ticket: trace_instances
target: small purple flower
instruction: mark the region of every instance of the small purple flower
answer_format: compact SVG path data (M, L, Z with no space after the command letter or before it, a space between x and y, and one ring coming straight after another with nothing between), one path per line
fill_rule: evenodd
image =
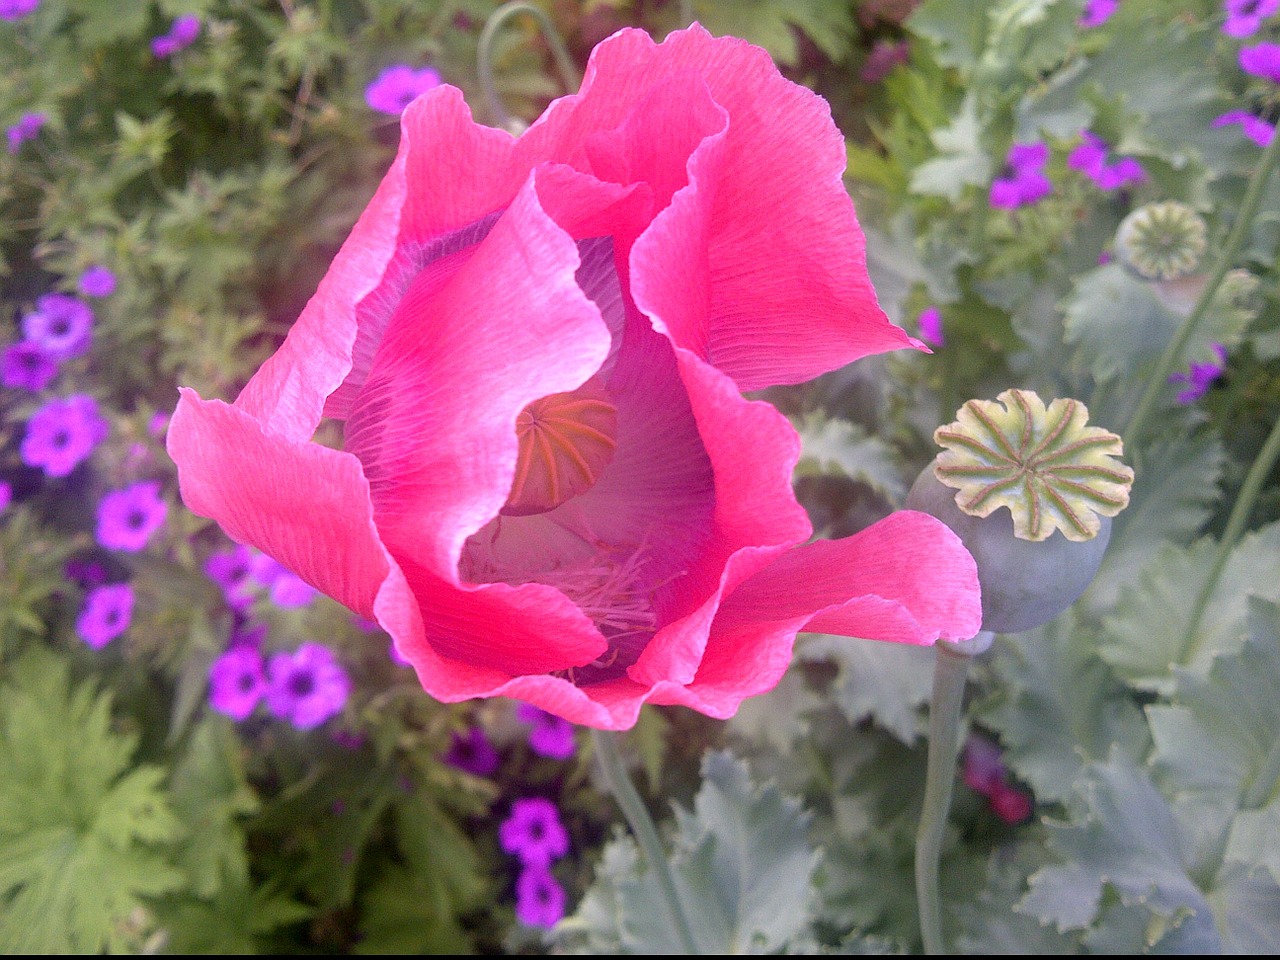
M1243 38L1251 36L1261 27L1262 21L1273 15L1280 7L1280 0L1225 0L1224 5L1226 19L1222 27L1222 33L1237 38Z
M940 312L937 307L930 306L918 315L917 322L920 338L931 346L940 347L945 346L945 339Z
M412 667L412 662L405 657L399 650L394 639L390 639L388 647L388 655L392 662L398 666L408 668Z
M428 66L418 71L407 65L400 64L387 67L367 87L365 93L366 102L372 110L397 117L419 95L441 84L441 78L438 72Z
M1272 43L1261 43L1241 48L1238 55L1239 65L1244 72L1266 79L1274 83L1280 83L1280 44Z
M567 853L569 848L568 835L560 819L558 810L552 801L541 797L517 799L512 805L511 814L499 827L499 840L503 851L518 857L525 866L547 866Z
M39 345L25 341L7 346L0 357L0 383L9 388L23 388L36 392L45 388L56 374L58 367Z
M154 438L158 440L163 438L167 431L171 417L170 413L163 411L156 411L148 421L147 429L149 434Z
M25 436L20 448L20 456L26 465L41 468L48 477L65 477L87 458L109 432L109 424L99 415L96 402L88 395L78 394L67 398L52 400L39 409L28 422Z
M0 481L0 514L4 513L8 508L12 500L12 489L9 483L5 481Z
M160 496L161 484L157 481L141 481L123 489L109 492L102 499L97 510L97 542L105 548L133 552L144 549L151 537L166 519L168 506Z
M963 780L974 791L989 797L1006 779L1006 770L1001 758L1001 750L995 742L983 736L972 734L965 743L962 760Z
M94 265L87 268L80 276L78 280L78 289L83 295L98 298L110 296L115 291L117 284L117 279L114 273L107 267L100 265Z
M185 14L175 18L167 34L153 38L151 42L151 50L154 56L161 59L166 58L190 46L197 38L201 30L201 23L199 17L193 14Z
M1275 133L1275 125L1268 122L1246 111L1230 111L1215 118L1211 123L1212 128L1219 128L1234 124L1240 124L1245 135L1261 147L1267 147Z
M242 611L252 604L253 598L249 581L252 569L253 552L246 545L238 545L233 548L213 553L207 559L204 566L205 573L221 587L228 606L233 610Z
M26 16L32 12L38 7L40 0L0 0L0 20L13 21Z
M858 79L867 84L877 84L884 80L896 66L907 63L909 56L909 45L905 40L897 41L883 39L876 42L861 69Z
M1087 0L1082 14L1078 22L1079 26L1085 28L1095 28L1104 24L1115 13L1118 6L1119 0Z
M1042 171L1049 158L1049 147L1044 143L1020 144L1014 143L1006 156L1007 175L993 180L988 199L992 207L1010 209L1036 203L1052 192L1052 183Z
M444 762L456 768L480 777L490 777L497 771L500 759L498 752L480 727L473 727L464 734L455 732L452 736L451 746L443 758Z
M42 112L25 112L17 122L6 129L7 148L9 153L17 154L23 143L36 138L48 119L47 115Z
M93 649L100 649L112 640L124 633L130 625L134 601L134 593L130 585L122 583L97 587L89 593L76 623L77 632L85 643Z
M1084 131L1082 143L1072 150L1067 159L1067 166L1079 171L1093 181L1100 189L1108 192L1142 182L1147 178L1145 170L1135 158L1125 156L1109 163L1110 148L1104 140L1092 132Z
M1199 363L1192 361L1188 372L1177 372L1169 375L1168 380L1171 383L1187 384L1186 388L1177 394L1176 400L1179 404L1188 405L1200 399L1225 370L1227 355L1225 347L1220 344L1213 344L1212 347L1218 358L1218 362Z
M239 721L246 719L254 710L263 696L267 686L263 658L256 646L244 644L234 644L213 662L210 668L209 683L209 703L216 710Z
M526 866L522 871L516 883L516 917L525 926L551 928L564 916L566 903L565 891L546 867Z
M567 721L530 704L521 703L516 706L516 718L522 722L531 725L528 741L530 747L537 755L558 760L566 760L573 756L576 748L573 725Z
M97 562L77 558L73 558L64 565L63 572L66 578L76 582L83 587L91 587L105 584L108 578L107 571L103 565Z
M288 720L298 729L309 730L319 725L342 710L350 693L351 683L345 670L328 647L315 643L303 643L292 653L280 653L272 656L267 665L268 684L266 698L268 708L275 717Z
M94 315L90 307L74 297L63 294L54 293L44 295L37 300L36 309L23 317L22 328L26 340L37 345L50 357L55 360L71 359L86 352L90 346Z
M250 570L255 580L268 589L271 601L281 608L296 608L306 606L317 596L318 592L294 573L266 554L258 554L253 556L250 562Z

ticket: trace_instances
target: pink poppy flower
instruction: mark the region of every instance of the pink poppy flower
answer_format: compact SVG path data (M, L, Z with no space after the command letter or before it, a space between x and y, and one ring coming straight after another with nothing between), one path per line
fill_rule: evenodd
M406 108L398 157L287 339L230 406L184 390L167 438L187 505L387 630L432 696L447 702L501 695L533 704L577 724L614 729L632 726L642 703L681 704L718 718L779 681L800 629L919 644L972 636L980 627L979 589L972 559L946 527L922 513L900 512L848 539L807 544L812 528L790 485L800 446L794 428L771 405L743 398L742 391L805 380L868 354L919 344L883 316L865 272L864 239L841 181L846 147L822 99L781 77L764 50L693 27L656 44L641 31L623 30L594 50L580 94L559 99L520 137L474 123L459 91L441 84ZM344 421L343 451L310 442L324 417Z

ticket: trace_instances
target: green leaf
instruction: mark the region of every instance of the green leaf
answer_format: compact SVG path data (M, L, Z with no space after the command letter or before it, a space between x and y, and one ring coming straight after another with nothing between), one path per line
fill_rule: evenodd
M983 722L999 734L1005 747L1004 761L1022 777L1042 800L1065 799L1085 763L1106 758L1113 742L1129 753L1138 753L1145 746L1147 734L1142 718L1127 692L1096 654L1096 636L1070 612L1035 630L1001 637L993 666L1000 681L995 697L979 711Z
M1148 777L1118 748L1106 763L1090 764L1067 802L1068 822L1048 825L1051 846L1066 863L1042 868L1030 879L1031 889L1018 908L1064 930L1087 927L1097 916L1105 887L1113 889L1125 906L1143 906L1158 922L1151 927L1157 941L1170 928L1188 925L1187 933L1217 941L1208 903L1188 874L1181 855L1179 836L1171 809Z
M990 182L993 172L993 162L981 142L982 131L978 118L975 98L971 95L966 97L958 114L951 125L934 131L931 136L940 155L916 167L911 173L910 188L916 194L940 196L952 201L958 201L966 186L984 186Z
M1122 588L1135 582L1139 573L1153 559L1164 541L1184 546L1192 541L1209 518L1217 499L1217 489L1223 466L1224 452L1219 439L1208 430L1193 434L1179 432L1153 446L1145 455L1146 462L1160 465L1160 469L1148 470L1138 476L1130 493L1130 504L1113 522L1111 540L1098 573L1082 601L1088 608L1101 614L1114 606Z
M474 953L474 944L450 908L450 903L440 900L440 889L429 874L410 870L397 865L384 865L361 901L361 938L355 949L359 954L433 955Z
M936 55L939 62L946 66L955 67L965 75L976 65L986 42L990 0L925 0L913 13L907 24L910 30L919 36L928 38L936 48Z
M752 744L767 744L785 755L809 729L809 721L806 715L823 704L823 700L808 687L802 670L792 667L771 691L744 701L737 712L728 722L730 732Z
M793 28L801 29L831 59L838 60L848 51L853 25L848 4L838 0L736 0L732 4L716 0L693 0L695 18L713 34L740 37L764 47L778 62L794 64L799 60L799 49Z
M802 446L801 457L796 467L796 476L805 476L839 473L853 480L865 482L892 501L901 501L906 491L906 484L899 470L894 449L881 438L867 433L861 426L841 419L827 417L818 411L806 416L798 428Z
M808 819L797 802L784 797L775 786L754 787L744 765L726 753L709 753L703 763L704 781L691 811L677 810L676 851L671 860L675 883L701 954L761 953L782 950L807 927L811 879L819 855L810 851L806 836ZM618 836L606 846L594 883L575 914L560 925L553 936L560 947L576 952L618 952L632 954L684 953L653 872L642 863L631 840Z
M313 909L279 892L275 883L254 889L245 882L229 882L210 900L185 899L165 905L159 913L169 936L166 952L181 955L246 955L261 952L263 945L259 940L265 934L308 918L314 913Z
M1042 924L1037 919L1014 909L1025 893L1028 874L1043 865L1045 853L1041 844L1024 843L1015 847L996 849L988 860L985 884L974 900L957 904L956 912L961 922L961 931L956 940L957 951L964 955L1068 955L1082 952L1076 935L1062 933L1050 924Z
M151 765L129 769L136 741L111 731L110 698L86 682L72 688L67 662L39 647L16 662L0 696L0 946L9 953L66 953L126 949L124 922L143 907L144 900L176 889L183 877L155 847L176 840L182 828L169 809L162 785L164 771Z
M1245 626L1250 595L1280 603L1280 580L1274 573L1280 566L1280 524L1273 523L1242 538L1231 552L1188 645L1182 642L1197 596L1208 577L1218 545L1206 538L1185 549L1165 543L1141 572L1136 586L1123 589L1114 613L1103 622L1099 653L1128 683L1141 689L1169 690L1172 686L1172 666L1180 665L1206 675L1215 655L1240 651L1247 633Z
M1157 359L1178 328L1181 319L1158 300L1152 284L1134 278L1117 264L1109 264L1080 275L1065 305L1065 335L1067 343L1076 345L1077 363L1095 379L1105 381L1134 374L1141 366Z
M86 45L104 44L145 33L150 12L148 3L105 4L94 0L70 0L71 9L80 17L79 30L80 37Z
M881 727L906 744L912 744L920 734L921 721L918 708L930 698L935 653L931 648L850 638L816 635L805 639L798 650L800 658L809 662L829 661L838 668L829 693L831 699L853 725L869 716Z

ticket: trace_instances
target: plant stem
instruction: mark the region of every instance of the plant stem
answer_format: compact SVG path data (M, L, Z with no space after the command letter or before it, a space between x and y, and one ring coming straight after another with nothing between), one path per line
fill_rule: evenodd
M1249 783L1242 797L1240 804L1241 810L1254 810L1263 806L1273 793L1280 778L1280 739L1273 743L1262 764Z
M674 922L676 931L687 955L700 954L678 895L668 861L654 824L620 757L615 739L617 735L610 732L592 729L592 738L607 783L656 876Z
M500 127L509 128L513 120L503 104L496 88L493 71L493 48L497 32L507 20L519 14L527 14L535 18L542 34L550 48L566 92L570 94L576 93L581 83L581 78L565 43L552 20L542 9L531 3L514 0L497 8L487 19L478 43L478 76L491 117Z
M927 955L941 955L947 953L943 941L939 885L939 865L953 789L958 748L958 735L964 691L971 654L963 652L944 642L939 642L931 698L926 786L915 852L915 878L922 940Z
M1180 645L1178 663L1185 665L1193 659L1199 648L1198 628L1232 550L1243 532L1262 487L1280 455L1280 419L1276 420L1261 450L1251 466L1230 513L1210 571L1197 596L1188 618ZM1278 136L1273 142L1280 141Z
M1161 392L1166 387L1168 376L1173 371L1193 333L1206 314L1224 277L1237 258L1262 199L1265 187L1280 157L1280 137L1273 137L1263 154L1248 187L1239 212L1212 273L1194 307L1162 354L1124 433L1124 444L1136 462L1137 446L1147 422L1153 413Z

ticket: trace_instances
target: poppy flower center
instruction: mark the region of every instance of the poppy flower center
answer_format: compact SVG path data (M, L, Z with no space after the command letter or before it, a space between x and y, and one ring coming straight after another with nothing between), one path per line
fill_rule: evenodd
M592 488L613 458L616 445L617 411L602 387L590 382L577 390L543 397L528 405L517 417L518 455L514 481L502 513L517 516L545 513Z

